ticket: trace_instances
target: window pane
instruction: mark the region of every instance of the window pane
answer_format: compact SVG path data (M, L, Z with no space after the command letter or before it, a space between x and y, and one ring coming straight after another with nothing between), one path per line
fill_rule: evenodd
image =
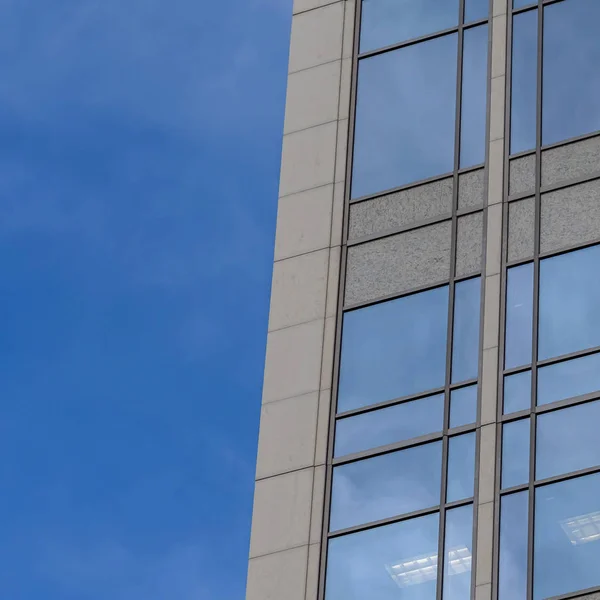
M536 479L542 479L600 465L600 445L598 441L598 426L600 422L600 400L549 413L540 415L537 422L536 461Z
M485 158L487 79L488 26L485 25L465 30L464 35L462 92L462 104L460 162L462 168L476 165L484 162ZM487 11L487 0L485 1Z
M600 245L542 260L540 266L540 290L539 359L541 360L593 347L600 345L600 278L597 274L600 261Z
M512 78L511 130L510 151L513 154L534 148L536 144L536 107L537 85L537 9L516 15L513 19Z
M329 543L326 588L326 600L363 600L371 598L379 600L436 600L439 514L434 514L333 539Z
M541 487L536 492L535 540L534 545L534 600L540 600L600 585L600 502L600 473Z
M447 494L447 502L451 502L472 497L474 493L475 449L476 433L470 433L468 434L451 438L449 442L448 469Z
M544 9L544 39L543 90L543 144L550 144L600 129L600 113L597 106L600 83L600 72L597 67L600 62L600 37L598 33L598 24L600 20L600 3L596 0L570 0L549 6Z
M514 0L513 5L515 9L523 7L534 4L538 5L537 4L537 0Z
M352 190L352 198L375 193L423 179L453 171L454 160L457 50L457 34L452 34L360 61L357 100Z
M595 392L600 390L600 354L596 354L559 363L538 369L538 405L548 404L554 402Z
M529 479L530 433L530 418L506 424L503 427L502 450L502 488L506 489L518 485L528 483Z
M478 374L479 352L480 307L481 282L479 277L455 284L454 324L452 370L452 382L454 383L477 378Z
M436 432L441 432L443 428L444 406L444 394L433 396L374 411L360 415L339 420L336 425L335 442L335 457L340 456L394 443Z
M498 600L527 600L527 558L528 536L528 491L504 496L501 501L500 544L499 593Z
M465 23L487 18L489 11L489 0L466 0L465 11Z
M458 427L464 425L470 424L475 422L477 417L477 396L478 390L477 385L472 385L461 389L453 390L451 394L450 415L450 427Z
M436 289L346 313L344 317L338 407L341 412L401 397L408 396L443 386L445 382L448 309L448 286Z
M473 531L473 504L450 510L446 514L445 560L444 573L443 600L470 600L471 594L472 547Z
M532 388L531 375L531 371L520 373L514 375L506 376L504 380L504 414L509 414L523 410L531 409L531 392Z
M339 466L334 469L331 508L331 530L336 530L403 514L438 505L440 501L442 442L436 442Z
M459 5L458 0L362 0L362 10L360 52L366 52L447 29L458 25Z
M508 269L507 280L506 334L505 347L505 368L513 368L531 363L532 347L533 307L533 263Z

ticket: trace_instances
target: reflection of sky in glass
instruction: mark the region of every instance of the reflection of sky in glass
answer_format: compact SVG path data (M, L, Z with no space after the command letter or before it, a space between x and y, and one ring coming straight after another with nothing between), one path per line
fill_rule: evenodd
M336 467L333 472L330 528L332 531L378 520L438 505L440 500L442 445L441 441L420 446L359 461Z
M353 198L382 191L422 179L452 171L454 162L454 137L456 90L457 34L451 34L360 61L357 99L352 191Z
M477 396L478 388L476 384L468 387L458 389L451 392L450 417L450 427L458 427L476 422L477 412Z
M471 497L474 495L475 448L476 436L475 432L451 438L449 444L447 494L447 502L451 502Z
M489 9L489 0L466 0L465 5L465 15L464 19L466 23L472 22L477 20L484 19L488 17Z
M444 405L444 394L429 397L374 411L364 414L340 420L336 423L335 442L335 456L341 456L405 440L436 432L442 431L443 427Z
M516 15L513 19L512 78L511 131L510 150L511 154L535 148L536 142L536 111L537 77L537 10Z
M544 41L543 94L543 144L550 144L600 129L600 106L598 102L600 95L600 37L599 33L600 13L600 2L596 0L570 0L549 6L544 9Z
M502 448L502 488L509 488L518 485L527 483L529 479L530 430L530 418L525 419L505 424L503 427Z
M464 35L463 60L461 137L460 156L460 168L468 167L483 163L485 158L487 78L488 26L485 25L465 30ZM487 0L485 1L487 10Z
M470 598L472 555L473 521L473 504L450 510L446 514L446 525L444 578L443 595L444 600L464 600Z
M597 528L587 519L593 530L594 536L578 536L582 541L573 544L573 533L571 523L585 521L586 516L596 514L600 509L600 473L538 488L536 492L535 540L534 547L534 600L540 600L600 585L600 539L597 535Z
M543 260L540 265L539 347L539 359L541 360L600 345L600 278L597 273L600 262L600 245Z
M600 401L596 401L538 416L537 429L536 478L541 479L600 465L600 445L598 441L598 425L600 421Z
M527 264L509 269L507 275L506 327L505 348L505 368L512 368L531 363L532 348L533 318L533 263Z
M503 497L501 501L500 544L500 550L499 589L498 600L521 600L526 598L527 578L528 513L528 492L521 492Z
M447 29L458 25L459 7L459 0L363 0L360 38L360 51L365 52Z
M455 284L455 305L452 359L452 382L457 383L467 380L477 378L478 373L480 318L481 283L480 278L475 278Z
M535 4L537 5L537 0L513 0L513 6L515 9Z
M538 405L542 405L595 392L600 390L600 353L563 362L538 369Z
M522 373L506 376L504 380L504 414L508 414L531 408L531 391L532 387L531 376L531 371L527 371Z
M338 404L338 411L345 411L443 386L445 381L448 302L448 286L439 288L346 313L344 317Z
M436 577L428 578L427 573L418 571L419 565L414 563L415 559L420 558L430 567L437 563L439 515L435 514L333 539L329 543L326 589L326 600L363 600L371 598L378 600L436 600ZM413 585L401 585L393 575L403 573L409 574L412 569ZM419 575L423 583L417 583Z

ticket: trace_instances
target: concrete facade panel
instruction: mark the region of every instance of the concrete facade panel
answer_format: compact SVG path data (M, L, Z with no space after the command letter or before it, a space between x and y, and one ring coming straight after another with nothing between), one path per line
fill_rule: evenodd
M508 242L508 261L514 261L531 258L533 256L534 248L535 213L535 200L533 197L522 200L509 203Z
M461 276L481 271L482 263L483 227L483 213L479 212L458 218L457 232L456 276Z

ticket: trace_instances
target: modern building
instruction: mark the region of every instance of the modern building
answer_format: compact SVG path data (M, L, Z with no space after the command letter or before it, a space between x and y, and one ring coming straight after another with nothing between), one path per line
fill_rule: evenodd
M247 593L248 600L530 600L600 597L600 0L427 0L295 0L294 7L275 257Z

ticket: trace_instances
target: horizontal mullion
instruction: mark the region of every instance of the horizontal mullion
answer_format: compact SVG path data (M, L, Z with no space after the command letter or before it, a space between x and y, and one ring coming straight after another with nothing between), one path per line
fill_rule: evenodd
M547 359L542 360L537 362L538 369L548 366L591 355L595 354L600 352L600 346L595 346L595 347L558 356Z
M589 475L600 473L600 465L597 466L563 474L540 480L534 482L534 487L537 488L547 486L553 484L575 479Z

